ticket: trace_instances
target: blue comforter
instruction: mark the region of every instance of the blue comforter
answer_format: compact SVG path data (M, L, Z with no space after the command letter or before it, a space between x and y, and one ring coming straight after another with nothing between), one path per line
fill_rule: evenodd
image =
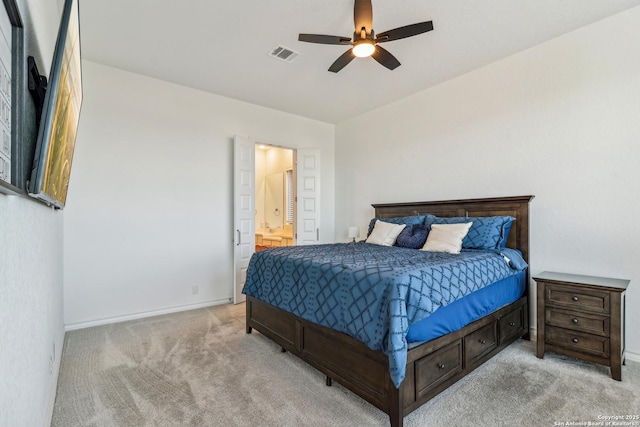
M404 379L407 356L407 334L409 325L426 317L439 308L459 299L468 294L514 273L514 260L519 254L512 250L506 259L500 252L484 250L467 250L458 255L368 244L361 242L275 248L254 253L250 261L243 293L252 296L307 320L347 334L363 342L373 350L380 350L388 355L391 378L397 388Z

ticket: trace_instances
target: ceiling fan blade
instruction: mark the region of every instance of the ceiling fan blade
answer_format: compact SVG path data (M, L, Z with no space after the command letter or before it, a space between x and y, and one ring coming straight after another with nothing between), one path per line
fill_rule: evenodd
M393 70L402 64L389 52L385 49L380 46L376 46L375 52L370 56L374 59L379 63L389 69Z
M337 59L330 67L328 71L336 73L338 72L351 62L355 57L351 49L350 49L344 53L339 57Z
M373 18L372 9L372 5L371 0L355 0L354 7L354 20L355 32L359 34L363 26L366 30L366 35L370 35L372 30L372 22Z
M401 27L380 33L376 37L376 43L380 43L385 42L392 41L413 36L433 30L433 25L432 21L426 21Z
M347 37L336 36L330 35L306 34L299 34L298 41L322 44L339 45L351 44L351 39Z

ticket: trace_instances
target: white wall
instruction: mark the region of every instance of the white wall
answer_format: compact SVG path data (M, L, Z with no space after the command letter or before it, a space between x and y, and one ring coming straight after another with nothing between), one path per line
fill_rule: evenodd
M626 12L569 34L338 125L336 132L336 217L336 237L345 240L348 226L354 224L366 225L373 214L370 203L416 201L531 194L536 196L531 205L531 273L547 270L631 279L627 297L627 326L640 324L640 271L639 254L640 228L635 217L640 210L640 51L640 6ZM628 327L627 348L640 361L640 329Z
M49 426L52 413L61 353L64 340L62 284L63 214L34 201L19 197L0 195L0 426ZM42 0L18 0L18 5L25 28L25 45L29 53L35 57L42 73L48 74L60 16L56 3Z
M233 194L233 135L250 136L259 141L294 148L318 148L322 150L322 217L327 236L334 236L334 127L328 124L233 100L89 62L83 62L84 100L65 216L64 287L65 323L70 328L161 312L227 301L233 294ZM199 293L192 296L192 286L199 286Z
M62 292L62 213L54 211L39 203L15 196L9 197L0 194L0 242L2 247L0 264L0 426L43 426L49 424L52 412L61 352L64 338Z

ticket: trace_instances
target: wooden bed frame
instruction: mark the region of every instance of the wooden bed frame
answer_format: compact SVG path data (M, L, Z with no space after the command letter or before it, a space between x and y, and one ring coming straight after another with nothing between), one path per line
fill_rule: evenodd
M401 427L405 416L488 360L518 338L529 336L529 312L528 295L529 273L527 273L527 288L523 297L459 330L409 349L405 378L398 390L390 379L388 357L380 351L373 351L364 344L347 335L313 323L247 295L246 310L246 332L250 333L254 328L281 346L284 351L288 351L310 364L327 376L327 386L335 380L389 415L391 427ZM519 249L527 263L529 258L529 202L534 196L509 197L410 203L374 204L376 218L387 218L430 213L441 217L512 215L515 219L507 243L508 247Z

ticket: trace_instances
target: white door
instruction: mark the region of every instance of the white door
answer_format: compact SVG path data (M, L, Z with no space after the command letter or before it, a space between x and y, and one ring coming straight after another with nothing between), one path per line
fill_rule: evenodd
M255 250L255 143L247 138L236 136L234 140L234 240L234 303L237 304L245 301L245 296L242 292L246 277L247 268L251 257Z
M320 220L320 150L316 149L297 149L296 156L297 190L297 207L296 211L297 221L297 227L296 232L297 234L296 245L307 245L320 243L321 239Z

